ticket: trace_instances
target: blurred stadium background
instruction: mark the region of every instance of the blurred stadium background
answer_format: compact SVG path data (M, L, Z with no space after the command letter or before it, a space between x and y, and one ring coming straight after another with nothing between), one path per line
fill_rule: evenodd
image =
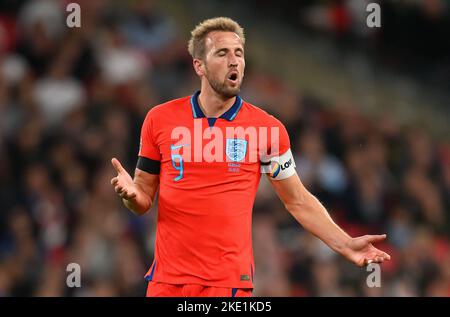
M450 2L442 0L384 0L382 4L382 28L370 29L365 25L367 0L324 1L214 0L166 1L72 1L81 4L81 28L69 28L65 25L68 1L44 0L1 0L0 5L0 296L144 296L146 287L143 277L152 260L157 208L141 218L134 216L121 205L109 182L114 173L109 158L117 156L131 173L136 165L140 126L147 111L157 103L194 93L199 83L192 69L186 46L190 31L201 19L217 16L229 16L239 21L247 33L247 68L242 93L244 98L276 115L288 127L299 174L306 185L326 206L335 220L351 234L388 233L388 240L379 246L392 254L392 261L382 265L382 288L366 287L367 272L348 263L302 229L285 210L266 181L262 179L254 210L255 296L450 296L450 103ZM66 265L71 262L81 264L81 288L67 288L66 283Z

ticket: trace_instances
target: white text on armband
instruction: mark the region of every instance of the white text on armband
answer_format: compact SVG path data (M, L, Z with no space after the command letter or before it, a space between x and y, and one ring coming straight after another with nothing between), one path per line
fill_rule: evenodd
M270 177L275 180L282 180L288 178L296 173L295 166L296 166L290 149L280 156L271 157L269 162L261 162L261 173L269 174Z

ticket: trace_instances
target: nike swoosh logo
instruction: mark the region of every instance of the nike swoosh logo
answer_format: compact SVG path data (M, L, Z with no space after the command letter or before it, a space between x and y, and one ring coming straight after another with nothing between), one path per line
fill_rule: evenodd
M172 145L171 146L171 150L173 150L181 148L185 146L190 146L190 144L183 144L179 145L176 146Z

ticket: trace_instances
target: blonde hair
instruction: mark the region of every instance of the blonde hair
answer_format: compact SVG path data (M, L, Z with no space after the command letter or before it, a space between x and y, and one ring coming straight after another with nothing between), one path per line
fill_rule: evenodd
M216 31L233 32L237 34L241 40L243 45L245 44L245 39L244 30L238 23L231 19L226 17L217 17L215 18L207 19L198 24L191 32L191 37L188 44L188 50L190 54L193 58L204 58L205 54L205 39L207 35L211 32Z

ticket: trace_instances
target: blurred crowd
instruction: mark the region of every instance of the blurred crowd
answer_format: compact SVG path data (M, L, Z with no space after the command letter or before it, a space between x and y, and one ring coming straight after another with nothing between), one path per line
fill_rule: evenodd
M151 1L133 1L110 6L104 0L80 1L83 16L81 28L66 28L65 1L32 0L3 2L0 7L0 296L143 296L147 287L143 277L152 262L157 211L154 206L146 216L137 217L123 207L110 184L110 179L115 175L109 159L114 156L123 162L130 173L136 165L140 129L145 113L156 104L193 93L199 84L186 49L187 38L182 37L175 21ZM391 254L393 260L382 265L380 288L368 288L365 282L369 272L347 262L303 229L285 210L266 180L262 179L254 209L255 296L450 296L450 143L434 139L425 127L401 126L387 113L380 117L367 117L358 112L357 101L338 104L307 93L292 90L283 80L250 68L247 72L242 91L243 98L273 114L285 124L289 132L299 174L306 187L322 201L338 224L352 235L387 233L389 239L378 246ZM81 266L81 288L66 287L66 265L73 262Z
M272 0L250 0L253 6L258 6L258 10L285 24L291 25L295 29L317 36L323 36L331 38L339 49L363 52L377 63L426 83L440 87L448 90L450 81L450 41L448 41L448 31L450 27L450 3L445 0L319 0L307 0L299 1L279 0L275 7ZM380 7L380 28L368 28L366 22L369 14L374 9L367 10L370 3L377 3Z

